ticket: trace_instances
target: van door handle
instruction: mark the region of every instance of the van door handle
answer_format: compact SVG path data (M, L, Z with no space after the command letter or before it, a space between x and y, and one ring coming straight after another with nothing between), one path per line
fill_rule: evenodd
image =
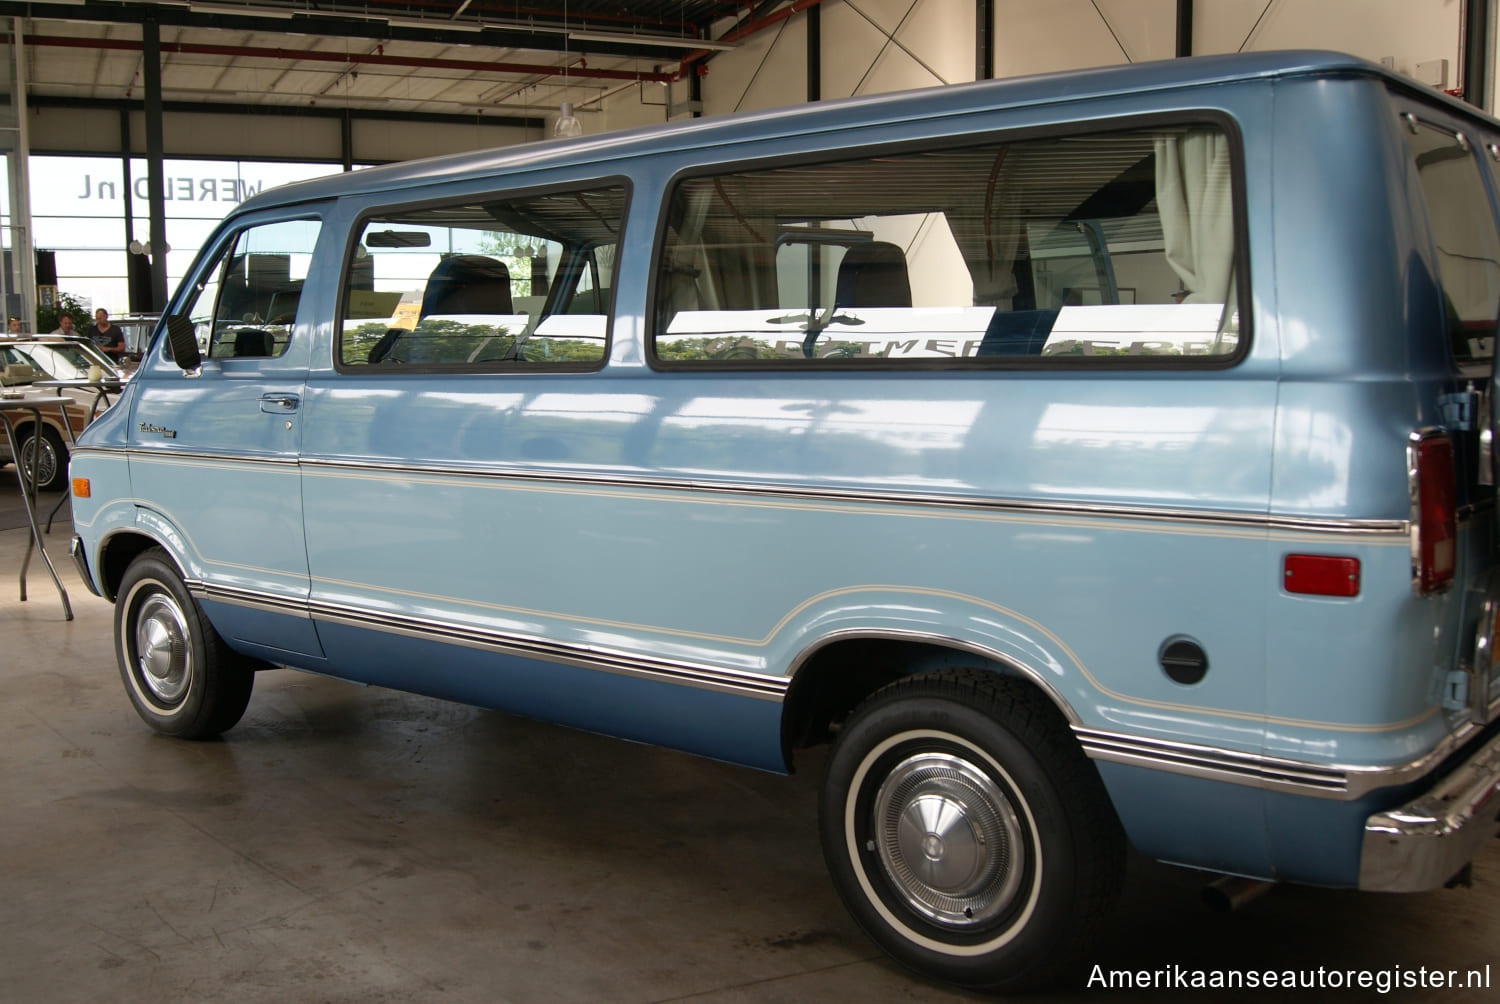
M280 414L297 410L299 403L298 395L286 394L263 394L260 399L260 410L265 413Z

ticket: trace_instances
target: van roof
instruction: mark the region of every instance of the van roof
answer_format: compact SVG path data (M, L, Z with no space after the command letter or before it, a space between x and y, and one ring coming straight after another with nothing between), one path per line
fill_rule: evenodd
M1360 58L1333 51L1285 50L1195 57L1024 76L825 101L617 131L598 136L533 142L498 148L412 160L289 184L255 195L240 205L242 211L404 188L419 184L461 180L550 166L575 165L715 145L915 119L930 119L988 109L1068 103L1124 93L1141 93L1259 79L1312 75L1363 75L1383 77L1393 85L1448 104L1462 113L1487 119L1478 109Z

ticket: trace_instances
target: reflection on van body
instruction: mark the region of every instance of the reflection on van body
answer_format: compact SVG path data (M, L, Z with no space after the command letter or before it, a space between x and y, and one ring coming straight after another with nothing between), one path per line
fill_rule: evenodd
M374 169L267 192L241 205L206 247L120 403L82 436L71 473L91 487L74 505L81 571L116 606L122 676L135 709L160 732L203 737L235 724L258 670L281 665L480 705L783 772L805 747L829 742L820 831L833 881L871 939L913 969L970 986L1016 990L1067 974L1119 890L1125 845L1171 863L1261 879L1391 891L1441 887L1500 826L1484 803L1500 780L1490 373L1500 281L1494 120L1370 65L1335 54L1289 53L1198 59L946 88Z

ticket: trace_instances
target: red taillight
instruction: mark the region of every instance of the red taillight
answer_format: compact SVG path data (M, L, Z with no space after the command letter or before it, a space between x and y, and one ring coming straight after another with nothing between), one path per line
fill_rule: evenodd
M1433 432L1416 437L1412 446L1410 478L1414 523L1413 557L1415 585L1419 593L1425 595L1448 588L1454 578L1456 555L1456 488L1453 445L1445 432Z
M1357 558L1301 554L1289 554L1284 557L1283 587L1290 593L1339 597L1355 597L1360 592L1360 562Z

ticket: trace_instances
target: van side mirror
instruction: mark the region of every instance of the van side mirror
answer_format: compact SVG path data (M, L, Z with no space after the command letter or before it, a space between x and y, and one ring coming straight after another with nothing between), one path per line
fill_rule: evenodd
M201 365L201 357L195 334L195 327L188 317L174 313L166 318L166 328L173 359L180 368L191 375L197 375Z

